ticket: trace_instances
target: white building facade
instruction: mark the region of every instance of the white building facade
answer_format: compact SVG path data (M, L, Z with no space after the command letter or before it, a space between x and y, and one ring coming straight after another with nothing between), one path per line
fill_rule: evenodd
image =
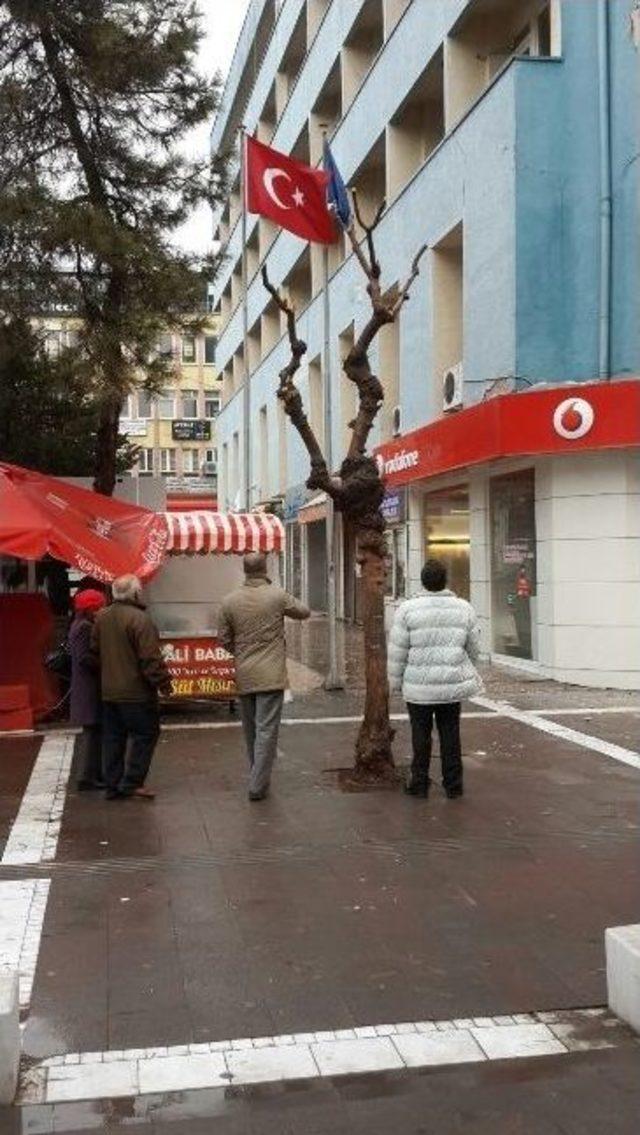
M240 124L261 140L314 165L320 162L323 128L327 128L336 162L369 216L382 198L388 204L375 238L387 288L403 278L419 245L429 246L419 277L396 325L382 329L371 355L386 391L372 443L387 467L391 557L390 602L414 591L427 553L446 559L454 588L472 600L481 618L486 653L558 679L626 688L640 688L640 417L634 380L640 373L640 231L636 109L640 90L637 46L630 31L634 0L585 5L556 0L253 0L245 20L212 134L215 150L234 145ZM279 500L288 528L288 585L322 611L327 597L323 502L305 489L309 459L276 398L278 373L290 357L282 317L261 284L260 264L296 305L300 335L309 346L298 379L312 425L324 440L326 391L330 384L333 466L340 466L354 409L354 387L342 376L341 361L370 312L362 274L343 239L329 250L329 375L323 369L325 335L322 252L262 219L248 216L244 251L238 178L215 224L228 258L215 286L221 321L216 360L222 379L222 410L217 424L220 507L262 507ZM358 583L352 544L345 532L338 569L340 614L358 616ZM243 250L246 254L248 334L244 334ZM245 484L244 436L251 440L250 485ZM539 427L525 444L521 437L531 412ZM250 420L245 431L245 374L250 376Z

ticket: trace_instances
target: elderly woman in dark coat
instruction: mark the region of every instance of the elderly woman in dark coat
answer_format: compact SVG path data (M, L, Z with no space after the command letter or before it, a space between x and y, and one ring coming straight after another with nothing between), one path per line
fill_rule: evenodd
M74 598L75 615L69 634L69 645L71 660L70 723L82 727L80 773L77 788L81 791L104 787L102 768L102 737L99 674L91 655L91 629L96 613L106 604L105 596L97 590L86 589L77 593Z

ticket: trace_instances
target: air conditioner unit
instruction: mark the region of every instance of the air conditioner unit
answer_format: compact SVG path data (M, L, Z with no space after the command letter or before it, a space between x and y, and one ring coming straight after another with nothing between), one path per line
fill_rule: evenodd
M208 476L217 474L217 462L212 462L207 461L203 463L202 468L204 475Z
M443 372L442 381L443 411L448 412L457 410L461 408L463 404L463 370L462 363L458 363L448 368Z
M402 409L400 405L396 405L392 411L392 435L396 437L402 434Z

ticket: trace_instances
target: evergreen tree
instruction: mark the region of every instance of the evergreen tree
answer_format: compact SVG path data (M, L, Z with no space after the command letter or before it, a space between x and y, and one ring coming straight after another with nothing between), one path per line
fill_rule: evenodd
M0 313L20 319L39 314L45 301L75 311L82 320L81 352L99 408L94 465L95 488L111 494L115 483L119 417L123 400L136 379L157 390L169 376L170 363L154 350L166 326L186 326L203 307L206 285L216 268L212 260L183 253L172 244L172 235L201 201L215 202L223 191L225 160L191 160L180 147L188 131L213 115L218 94L217 80L207 81L194 68L201 33L197 5L190 0L0 0Z
M100 404L94 396L79 354L73 349L64 350L55 358L50 357L45 348L44 336L37 333L29 320L14 319L0 325L0 460L36 469L41 472L65 476L91 476L100 417ZM135 459L136 449L120 436L116 451L116 472L128 471Z

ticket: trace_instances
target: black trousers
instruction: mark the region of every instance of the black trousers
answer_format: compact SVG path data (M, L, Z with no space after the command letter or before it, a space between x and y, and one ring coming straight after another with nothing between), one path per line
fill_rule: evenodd
M79 785L90 785L103 780L102 758L102 724L98 723L93 725L85 725L78 740L79 756L80 756Z
M103 702L103 755L104 775L108 791L117 790L126 794L143 785L145 781L160 731L160 720L157 702Z
M463 775L460 734L460 718L461 704L457 702L431 705L414 703L407 703L410 720L413 752L413 759L411 767L411 782L425 788L429 782L429 770L432 746L432 731L434 715L439 736L442 767L442 782L445 790L456 790L463 787Z

